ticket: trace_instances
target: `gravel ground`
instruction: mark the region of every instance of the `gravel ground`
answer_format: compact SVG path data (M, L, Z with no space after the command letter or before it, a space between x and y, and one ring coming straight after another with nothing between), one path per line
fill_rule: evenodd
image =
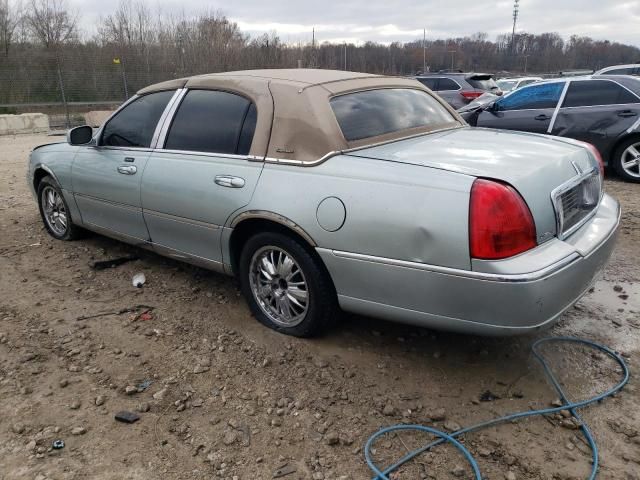
M370 479L362 450L367 437L382 427L400 423L419 423L449 430L511 412L548 406L556 397L529 351L531 343L540 336L569 334L600 341L625 354L633 374L629 386L616 397L583 412L601 448L601 479L640 479L640 398L634 373L639 367L640 340L640 187L608 177L605 188L622 202L624 211L618 246L602 280L550 331L527 337L494 339L450 334L347 315L325 337L308 341L286 337L265 329L253 320L232 279L185 265L91 233L76 242L58 242L46 235L25 181L25 161L32 146L52 141L45 136L0 137L0 435L0 479L271 479L282 469L283 479ZM511 423L465 436L464 443L478 456L485 479L585 479L589 470L589 452L571 423L559 415ZM603 390L616 380L617 369L600 355L573 347L546 351L574 399ZM402 469L394 478L471 478L471 471L454 449L442 446ZM384 437L376 446L375 456L383 465L429 439L405 435ZM108 270L95 271L91 262L135 254L139 259ZM138 413L140 420L133 424L116 422L113 415L122 410ZM148 282L141 290L131 286L131 277L144 271ZM64 440L65 448L51 449L53 440Z

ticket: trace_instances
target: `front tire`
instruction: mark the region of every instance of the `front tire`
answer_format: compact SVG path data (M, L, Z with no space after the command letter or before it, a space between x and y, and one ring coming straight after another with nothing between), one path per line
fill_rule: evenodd
M275 232L264 232L249 238L242 251L239 264L239 278L242 291L255 318L266 326L279 332L298 337L308 337L316 335L326 329L335 319L339 313L334 286L322 263L298 241L289 236Z
M640 183L640 138L636 137L625 141L617 147L613 157L613 166L617 174L623 179L630 182Z
M78 238L80 234L80 230L72 222L69 209L63 196L62 191L55 181L51 177L47 176L40 181L37 190L39 209L45 227L48 233L53 237L59 240L72 240Z

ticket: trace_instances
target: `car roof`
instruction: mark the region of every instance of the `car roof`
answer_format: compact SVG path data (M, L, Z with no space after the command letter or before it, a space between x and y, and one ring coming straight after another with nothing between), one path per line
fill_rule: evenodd
M452 115L454 124L462 125L463 121L451 107L416 80L404 77L375 75L355 72L317 69L263 69L214 73L172 80L149 86L137 92L140 95L161 91L185 88L217 90L238 94L251 100L257 106L258 116L250 155L268 158L275 161L306 163L316 161L330 153L406 137L409 133L403 130L377 137L372 137L360 141L346 142L331 108L330 99L336 96L370 89L401 88L421 90L436 98ZM415 135L437 127L425 127L423 132L411 132Z
M542 77L536 76L522 76L520 77L507 77L498 79L497 81L518 81L534 79L542 79Z
M640 67L640 64L636 63L634 64L629 64L617 65L606 67L597 71L596 74L600 72L604 72L612 70L627 68L633 68Z

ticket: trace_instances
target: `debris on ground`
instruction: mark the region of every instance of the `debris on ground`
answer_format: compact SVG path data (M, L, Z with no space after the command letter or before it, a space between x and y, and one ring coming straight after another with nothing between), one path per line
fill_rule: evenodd
M121 411L115 414L115 420L121 422L130 424L134 423L140 419L139 415L135 413L127 411Z
M132 281L133 286L137 288L141 288L146 282L146 278L144 274L144 273L141 272L134 275Z

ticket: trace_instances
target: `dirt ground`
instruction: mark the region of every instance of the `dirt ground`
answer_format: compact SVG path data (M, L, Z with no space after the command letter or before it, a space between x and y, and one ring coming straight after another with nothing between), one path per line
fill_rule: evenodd
M251 316L232 279L182 264L91 233L76 242L59 242L47 236L25 181L26 160L31 147L52 140L44 136L0 137L0 479L272 479L283 473L283 479L371 479L362 450L368 437L382 427L400 423L417 423L451 430L511 412L549 406L556 396L529 350L534 340L549 335L572 335L599 341L624 354L631 370L631 382L617 397L581 411L600 445L601 479L640 479L640 398L635 373L640 367L640 187L608 177L605 189L621 201L624 211L618 245L602 280L550 331L519 338L484 338L450 334L347 315L324 337L312 340L291 339L261 327ZM485 479L581 479L589 476L590 453L573 425L560 415L522 420L467 435L462 440L478 459ZM544 350L574 399L590 396L615 383L621 373L603 355L577 348L554 347ZM471 478L471 469L453 448L441 446L400 470L393 478ZM375 447L375 458L385 466L428 439L408 434L384 437ZM132 254L140 259L98 272L91 263ZM115 421L114 415L122 410L137 412L141 419L132 425ZM142 289L133 288L131 278L136 272L144 272L148 281ZM54 440L64 440L64 449L51 449Z

